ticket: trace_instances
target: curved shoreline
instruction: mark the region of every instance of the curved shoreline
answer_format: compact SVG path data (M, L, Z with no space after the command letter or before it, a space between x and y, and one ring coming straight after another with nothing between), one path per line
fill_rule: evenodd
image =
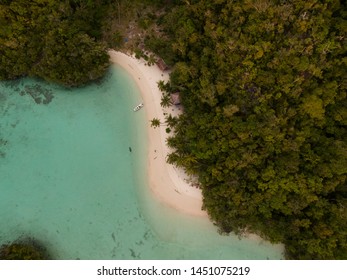
M166 136L165 125L155 129L150 126L150 119L157 118L164 122L165 117L163 113L179 114L178 109L173 106L167 109L163 109L160 104L162 95L156 83L161 80L167 81L169 77L168 73L161 71L156 65L150 66L145 65L145 61L137 59L131 56L113 50L109 50L110 61L120 66L132 76L140 90L144 103L144 107L148 121L148 128L149 146L147 158L147 171L149 183L151 190L158 199L173 208L190 215L201 216L207 217L207 213L202 210L202 195L200 190L193 187L186 181L186 176L183 170L177 168L167 163L166 158L170 151L166 144Z

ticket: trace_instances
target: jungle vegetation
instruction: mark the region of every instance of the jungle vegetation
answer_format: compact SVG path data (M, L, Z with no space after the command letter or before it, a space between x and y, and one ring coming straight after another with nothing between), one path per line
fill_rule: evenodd
M0 80L14 79L25 76L35 76L68 86L77 86L99 78L103 76L109 64L109 60L105 45L101 43L103 15L105 14L109 0L66 0L62 1L46 0L0 0Z
M0 0L0 80L6 80L20 78L24 76L35 76L53 82L62 84L66 86L78 86L100 78L104 75L109 65L109 59L106 48L114 48L124 50L139 51L138 45L145 39L140 37L157 21L157 15L167 10L177 1L171 0L65 0L61 1L47 0ZM160 54L169 48L160 49L160 40L148 40L151 36L147 36L146 41L155 46L156 52Z
M174 126L174 136L168 139L168 144L176 150L167 157L169 162L185 168L189 173L197 175L204 197L203 204L209 215L222 232L235 232L241 235L246 232L254 232L271 241L284 243L286 257L292 259L347 259L347 135L346 131L347 119L347 60L346 55L347 39L346 2L337 0L319 1L315 0L293 1L244 0L240 1L216 0L184 1L165 17L163 24L177 59L168 86L172 92L180 91L184 112Z

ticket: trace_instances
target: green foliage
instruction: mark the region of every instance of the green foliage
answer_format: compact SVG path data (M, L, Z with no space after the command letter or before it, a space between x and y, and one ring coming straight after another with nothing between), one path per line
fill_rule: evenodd
M156 128L160 126L161 125L161 121L157 118L153 118L151 121L151 127Z
M76 86L101 77L108 66L108 58L105 47L100 43L96 42L94 38L99 38L101 34L101 20L102 14L108 1L63 1L63 2L47 0L35 1L14 0L0 4L0 79L13 79L28 75L37 76L69 86Z
M68 39L64 38L64 35L56 34L53 32L47 35L46 40L46 44L43 50L43 54L40 62L35 64L29 73L34 75L39 76L51 81L58 82L64 81L65 85L74 86L87 83L89 81L98 79L103 75L108 65L108 56L103 47L103 46L97 43L91 38L87 34L79 33ZM65 52L68 48L69 53Z
M136 49L134 50L135 58L139 59L145 56L144 52L140 49Z
M164 93L161 98L160 106L161 105L163 107L170 107L171 103L171 99L169 94L165 93Z
M324 3L315 1L246 1L208 0L202 1L190 1L177 7L165 19L165 27L178 60L171 75L170 88L180 91L184 112L174 126L175 135L168 140L168 144L177 150L168 157L169 162L184 167L187 171L198 175L204 196L204 207L222 231L242 233L246 230L254 232L274 242L284 242L287 258L308 259L346 259L347 245L347 192L346 188L347 168L347 109L346 89L347 85L346 34L346 7L344 2L335 0Z
M147 35L144 41L146 47L150 50L155 53L164 60L166 64L171 65L175 64L175 55L171 47L171 45L169 41L164 37L159 37L155 35Z
M176 126L178 122L178 118L176 117L174 117L170 114L166 116L166 124L171 128L175 127Z
M32 239L27 240L21 241L20 240L9 244L5 244L0 247L0 260L45 260L50 259L46 249L37 241Z
M147 16L142 16L141 18L140 16L139 23L138 21L139 27L140 27L145 30L149 28L153 23L153 19Z
M124 39L120 32L115 32L117 33L113 34L112 47L117 48L119 48L122 44Z

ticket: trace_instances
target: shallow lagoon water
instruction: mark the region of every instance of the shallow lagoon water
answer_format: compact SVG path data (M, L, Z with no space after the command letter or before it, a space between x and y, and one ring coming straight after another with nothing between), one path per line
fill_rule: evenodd
M133 79L121 68L114 65L102 82L78 89L69 90L37 80L31 79L0 83L0 244L24 237L33 237L45 244L54 259L282 259L281 246L273 246L268 243L244 239L240 240L235 236L220 236L211 222L205 219L184 215L162 204L152 196L146 180L147 127L149 123L144 110L134 113L131 109L142 100Z

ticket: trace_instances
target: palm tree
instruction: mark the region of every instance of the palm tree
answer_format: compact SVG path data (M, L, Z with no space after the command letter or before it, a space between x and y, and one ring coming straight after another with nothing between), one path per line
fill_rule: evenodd
M165 82L162 80L161 80L157 82L158 87L160 91L165 92L166 91L165 86Z
M163 108L168 107L170 107L171 103L171 99L169 94L163 94L161 100L160 104Z
M172 128L178 123L178 119L177 117L173 117L170 113L166 118L166 124L171 128Z
M161 125L161 121L157 118L153 118L151 121L151 127L156 128L160 126Z
M150 54L150 55L147 62L149 66L151 66L155 64L156 63L156 59L154 55L152 54Z

